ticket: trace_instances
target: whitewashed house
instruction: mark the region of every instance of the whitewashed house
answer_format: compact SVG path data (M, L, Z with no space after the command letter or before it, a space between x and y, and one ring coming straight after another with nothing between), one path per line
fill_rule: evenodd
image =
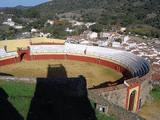
M92 39L96 39L98 37L98 33L94 32L90 32L87 34L87 38Z
M11 27L15 25L15 21L14 23L11 18L8 18L7 21L3 22L2 24L11 26Z

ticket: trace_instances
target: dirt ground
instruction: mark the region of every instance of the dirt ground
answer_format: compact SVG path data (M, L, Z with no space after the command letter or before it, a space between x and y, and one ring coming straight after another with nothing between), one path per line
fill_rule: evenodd
M94 84L95 86L108 81L113 81L117 80L122 77L122 74L119 73L114 70L111 69L103 66L91 63L74 61L70 60L48 60L46 61L32 61L30 62L24 61L20 63L9 65L4 66L0 67L0 74L2 75L7 74L19 77L47 77L49 69L49 65L57 66L58 65L62 65L67 76L68 77L76 77L80 75L82 75L86 78L87 82L87 87L92 87ZM57 71L56 74L59 74Z
M143 106L141 112L138 114L147 120L160 120L160 101L156 101L158 102L153 102L147 103Z

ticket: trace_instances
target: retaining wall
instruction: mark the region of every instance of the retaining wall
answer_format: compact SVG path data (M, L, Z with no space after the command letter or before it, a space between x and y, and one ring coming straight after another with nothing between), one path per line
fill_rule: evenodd
M98 111L103 112L108 115L108 114L111 115L115 116L118 120L145 120L145 119L141 117L136 114L126 110L127 109L125 109L121 107L116 105L110 101L107 100L102 97L104 96L99 95L96 93L92 91L89 91L89 98L95 102L95 107ZM104 108L104 111L102 111L102 108Z
M103 96L104 99L113 103L125 109L128 109L129 95L131 94L129 94L131 90L136 88L137 87L140 89L137 89L138 95L137 99L136 108L135 112L138 112L145 103L146 101L150 96L150 94L149 94L152 89L151 78L151 73L149 73L144 76L140 78L132 78L127 80L127 82L129 86L125 85L126 84L121 84L109 87L100 88L96 89L93 89L93 91L97 94L101 96Z

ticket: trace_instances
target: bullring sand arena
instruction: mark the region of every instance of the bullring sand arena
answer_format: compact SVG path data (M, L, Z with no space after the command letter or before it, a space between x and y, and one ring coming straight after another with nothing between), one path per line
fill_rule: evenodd
M93 63L84 62L80 62L72 60L54 60L32 61L28 62L23 60L21 63L18 63L4 66L0 67L0 72L1 74L4 73L7 75L11 75L17 77L47 77L47 69L49 65L63 65L66 70L67 76L70 77L76 77L79 75L84 75L87 81L87 85L89 88L103 83L106 82L113 82L119 79L124 76L122 74L108 67L101 66ZM7 51L17 51L17 48L26 48L31 44L64 44L64 40L55 39L39 38L31 38L33 39L29 39L13 40L1 41L0 46L0 48L7 46ZM61 74L60 71L59 73L55 73L57 74Z
M111 101L115 104L127 110L134 112L138 112L141 108L141 107L145 102L149 93L150 89L147 88L150 78L150 65L147 60L144 59L126 51L109 48L105 48L96 46L92 46L76 44L68 43L63 40L44 38L31 38L33 39L17 40L12 40L0 41L0 71L1 75L9 75L15 77L47 77L48 71L53 68L53 73L56 72L52 76L57 78L62 77L62 72L68 77L76 77L82 74L86 79L88 88L95 89L97 93L102 95L107 100Z
M80 75L81 75L85 76L87 84L87 85L90 89L92 87L108 81L109 83L109 81L113 82L121 78L122 76L123 75L109 68L91 63L74 61L72 60L44 60L42 61L29 61L31 62L24 61L20 63L13 64L0 67L0 73L4 73L10 75L12 75L18 77L41 77L45 78L47 77L48 67L50 65L63 65L67 74L67 77L76 77ZM61 71L57 72L56 71L56 75L52 75L53 77L57 77L57 76L61 77Z

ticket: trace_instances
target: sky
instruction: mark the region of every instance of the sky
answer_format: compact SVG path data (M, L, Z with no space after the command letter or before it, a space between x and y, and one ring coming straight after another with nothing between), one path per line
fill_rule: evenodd
M14 7L19 5L28 6L34 6L44 2L48 1L50 0L0 0L0 7Z

